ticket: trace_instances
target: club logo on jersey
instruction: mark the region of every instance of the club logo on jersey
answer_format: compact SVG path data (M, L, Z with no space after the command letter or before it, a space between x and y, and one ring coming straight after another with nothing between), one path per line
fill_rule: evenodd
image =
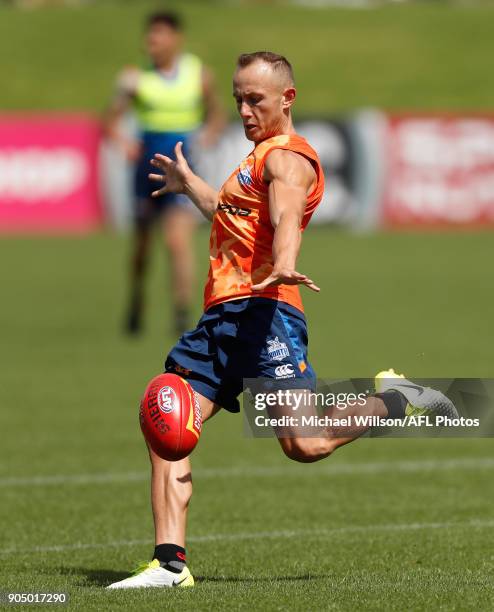
M158 405L159 409L164 413L167 414L173 411L174 405L177 400L175 391L169 386L165 386L160 389L157 395Z
M281 379L292 378L296 377L293 368L294 367L290 364L282 364L284 365L280 365L275 368L275 373L276 379Z
M247 187L252 185L253 180L251 174L252 167L242 164L237 174L237 179L240 185Z
M290 355L289 351L287 347L286 343L280 342L277 335L273 340L267 340L267 349L268 355L271 361L279 361Z

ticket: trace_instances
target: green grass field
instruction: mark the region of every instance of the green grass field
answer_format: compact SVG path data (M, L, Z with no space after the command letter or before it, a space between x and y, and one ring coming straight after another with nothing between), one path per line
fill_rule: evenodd
M0 258L3 263L1 323L0 503L0 591L68 591L72 610L490 610L494 607L492 535L494 516L492 505L493 440L360 440L317 465L301 465L284 458L275 441L243 438L241 416L221 414L208 424L193 458L195 492L190 512L188 558L198 584L193 591L105 592L103 588L153 552L146 455L137 422L137 401L148 378L158 372L171 342L163 256L157 251L150 281L148 327L143 339L130 341L120 334L125 286L126 239L101 234L87 239L10 239L0 242ZM412 376L493 376L492 319L493 286L487 273L492 256L492 234L398 235L351 236L317 227L306 234L300 268L310 273L323 289L320 295L305 294L311 341L311 358L320 376L371 376L379 369L392 366ZM207 235L203 229L196 240L201 277L205 271Z
M302 7L259 4L239 5L224 2L167 0L166 5L179 8L188 22L188 48L198 53L215 69L225 107L234 112L231 95L231 77L236 58L240 53L266 48L287 54L294 66L299 90L297 113L324 115L369 106L387 109L488 110L492 108L492 89L489 77L494 49L491 24L494 18L494 5L489 1L470 8L449 2L421 2L399 6L385 6L374 10L306 9ZM116 74L125 64L141 63L141 34L144 17L150 10L164 6L158 0L101 2L83 8L19 11L0 7L0 72L3 76L2 108L10 110L82 109L100 112L108 102Z
M147 329L141 340L130 340L121 334L128 250L127 238L101 234L86 238L11 238L0 241L2 296L0 311L0 592L68 591L72 610L394 610L493 610L494 579L492 482L494 465L492 440L411 440L367 439L356 442L315 466L292 463L282 455L275 440L245 439L241 415L220 414L208 423L193 459L195 491L190 511L188 558L198 586L190 591L107 592L103 589L153 552L147 461L137 419L138 400L148 379L159 371L172 342L164 255L157 247L149 284ZM166 6L179 6L187 18L189 47L214 67L225 106L232 110L230 80L237 54L265 47L287 54L294 64L299 88L297 114L327 115L368 106L391 109L492 110L492 2L472 9L450 3L427 2L368 10L305 10L301 8L167 0ZM307 231L299 266L323 287L319 295L304 292L310 337L310 357L320 377L366 377L391 366L411 377L494 377L492 233L392 234L356 236L320 227ZM87 8L18 12L0 5L0 65L3 110L102 110L109 98L115 74L125 64L140 62L141 19L160 2L99 2ZM200 316L200 296L207 263L207 230L202 228L197 238L198 273L196 316Z

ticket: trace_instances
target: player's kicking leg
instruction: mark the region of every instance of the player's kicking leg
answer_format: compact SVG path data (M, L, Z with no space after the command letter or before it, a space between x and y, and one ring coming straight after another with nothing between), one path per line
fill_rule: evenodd
M151 481L151 496L155 533L155 547L152 560L139 565L130 577L110 585L108 589L120 589L162 587L190 587L194 585L194 580L186 564L185 537L188 505L192 494L192 478L189 458L174 462L165 461L149 449L152 470ZM221 408L203 396L199 395L204 422Z
M309 463L321 460L333 453L337 448L354 440L367 431L367 427L332 429L316 426L308 426L303 424L302 416L309 422L311 418L319 416L315 405L311 400L311 393L308 389L291 390L286 403L282 403L268 409L269 417L288 424L275 428L275 433L283 451L289 458L299 462ZM358 414L367 416L388 417L388 411L382 399L375 397L368 397L364 405L358 405ZM354 414L355 408L348 406L344 408L339 408L336 414L332 415L332 408L327 411L328 417L337 416L341 418ZM299 406L295 414L293 409L294 405ZM283 418L284 417L292 417L296 415L297 419ZM299 396L299 400L295 402L294 396Z
M426 415L432 417L438 416L459 417L452 401L439 391L410 381L402 375L398 375L392 369L378 373L375 379L376 394L368 397L363 405L331 408L327 411L327 416L341 420L358 415L371 417L390 418L399 420L409 416ZM276 434L284 452L289 458L301 462L313 462L327 457L338 448L356 439L365 433L370 427L354 425L326 428L309 428L300 426L300 418L294 426L290 424L277 429ZM269 410L270 416L276 418L293 415L293 400L286 404L281 404ZM309 402L298 401L296 405L303 406L299 414L308 417L317 415L316 407ZM291 393L310 397L310 392L306 390L295 390Z
M431 388L422 386L405 378L403 374L396 374L394 370L390 369L378 373L375 378L375 387L377 392L377 396L382 397L388 394L392 398L392 394L397 392L403 396L406 400L404 407L405 416L445 416L456 419L459 415L454 405L451 400L439 391Z

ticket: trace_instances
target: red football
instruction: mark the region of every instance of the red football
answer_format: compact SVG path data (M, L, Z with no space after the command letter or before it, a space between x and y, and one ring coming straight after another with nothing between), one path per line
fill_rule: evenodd
M198 396L187 381L175 374L165 373L154 377L147 386L140 404L140 423L143 434L154 452L164 459L171 461L177 461L189 455L195 447L199 439L202 426L202 417Z

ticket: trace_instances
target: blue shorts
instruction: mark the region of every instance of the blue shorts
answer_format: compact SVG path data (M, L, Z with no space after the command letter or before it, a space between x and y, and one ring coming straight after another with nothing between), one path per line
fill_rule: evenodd
M188 197L182 194L166 194L158 198L152 198L150 193L160 188L160 184L150 180L148 176L150 172L157 172L150 162L156 152L175 159L174 149L177 142L182 140L184 154L190 165L190 142L192 133L166 132L144 132L141 136L143 147L143 152L136 165L135 170L134 183L135 199L134 218L137 223L146 223L152 221L167 208L174 205L193 207Z
M237 398L244 388L244 379L270 378L283 388L309 389L315 390L316 376L307 358L307 328L305 318L302 312L286 303L258 297L225 302L208 309L200 319L196 328L184 334L169 354L165 363L165 371L174 372L186 379L197 392L231 412L239 412L240 408Z

